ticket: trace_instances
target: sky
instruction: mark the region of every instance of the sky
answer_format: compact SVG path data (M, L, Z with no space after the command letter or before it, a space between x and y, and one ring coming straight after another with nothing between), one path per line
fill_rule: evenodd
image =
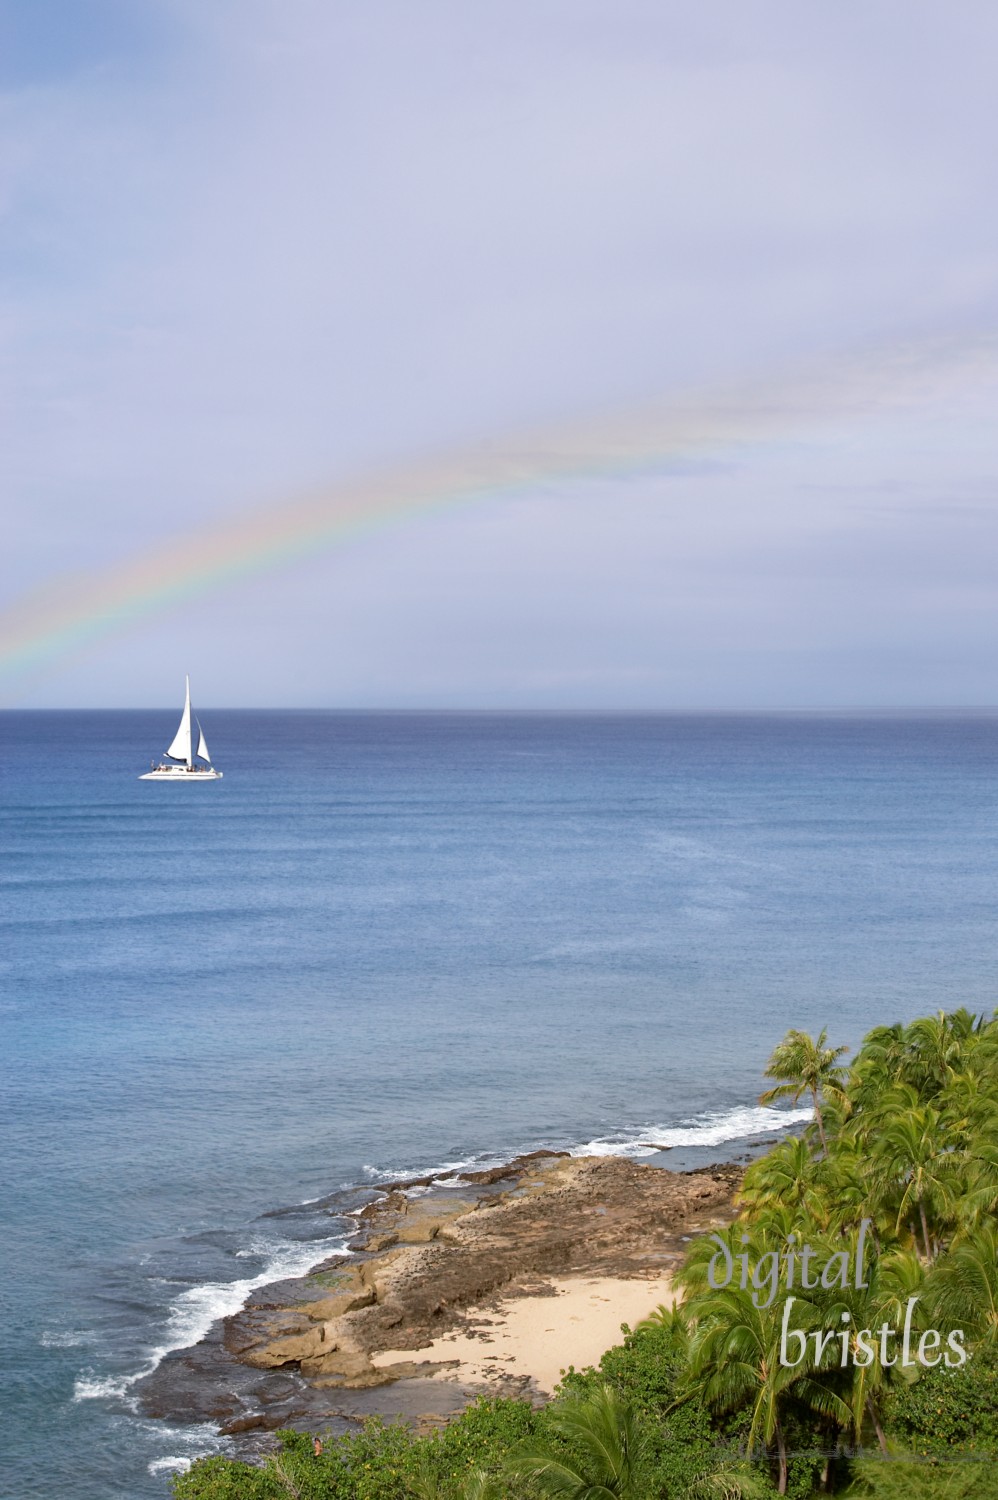
M998 10L985 0L878 0L824 7L776 0L474 0L0 0L0 463L5 537L0 560L0 704L18 707L164 706L180 701L186 671L202 706L678 709L969 706L998 703L998 171L993 102Z

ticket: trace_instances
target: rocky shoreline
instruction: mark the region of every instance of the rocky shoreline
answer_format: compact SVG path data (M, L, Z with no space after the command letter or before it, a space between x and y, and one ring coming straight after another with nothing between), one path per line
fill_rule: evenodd
M729 1163L679 1173L617 1157L576 1158L556 1152L535 1152L492 1170L393 1183L355 1213L358 1228L346 1254L332 1257L301 1278L258 1289L240 1312L220 1322L198 1346L171 1354L135 1390L143 1414L185 1423L210 1422L249 1449L276 1427L337 1431L371 1413L417 1421L441 1418L461 1408L483 1387L493 1394L539 1394L527 1377L493 1376L484 1387L436 1378L447 1361L429 1360L419 1352L453 1329L481 1338L482 1310L512 1296L549 1295L551 1277L600 1276L653 1280L678 1261L690 1236L730 1220L743 1167ZM374 1360L388 1350L396 1352L390 1362Z

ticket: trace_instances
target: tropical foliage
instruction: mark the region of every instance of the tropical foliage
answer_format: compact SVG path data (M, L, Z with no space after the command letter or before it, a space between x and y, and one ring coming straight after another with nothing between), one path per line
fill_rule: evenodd
M523 1447L512 1455L508 1469L532 1480L539 1495L575 1500L647 1500L652 1480L650 1472L650 1436L647 1424L639 1410L611 1384L602 1384L588 1394L569 1395L552 1407L545 1424L545 1437Z
M873 1445L888 1454L891 1417L916 1442L933 1412L928 1404L915 1421L912 1391L980 1390L991 1383L983 1357L998 1341L998 1024L962 1010L872 1031L847 1074L839 1063L843 1051L793 1030L774 1052L766 1075L781 1080L762 1100L812 1098L815 1123L748 1167L740 1196L742 1214L724 1235L695 1246L680 1274L690 1332L688 1382L716 1412L750 1412L747 1448L770 1459L780 1494L787 1488L786 1415L807 1407L818 1448L827 1453ZM803 1246L812 1248L815 1273L809 1286L799 1263ZM729 1274L729 1286L711 1285L711 1258ZM991 1428L985 1437L998 1453L998 1429ZM796 1245L797 1261L788 1267L787 1247ZM771 1293L779 1265L779 1296ZM964 1432L968 1448L978 1439Z

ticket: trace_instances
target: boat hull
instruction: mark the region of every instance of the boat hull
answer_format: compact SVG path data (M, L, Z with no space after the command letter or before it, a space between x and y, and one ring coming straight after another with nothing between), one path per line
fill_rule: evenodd
M138 779L159 782L182 783L215 781L222 778L223 773L214 769L205 770L199 769L190 770L185 767L157 768L141 775Z

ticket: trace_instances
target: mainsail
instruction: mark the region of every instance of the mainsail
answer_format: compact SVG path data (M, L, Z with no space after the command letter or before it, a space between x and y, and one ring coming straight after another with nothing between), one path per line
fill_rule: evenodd
M192 749L191 712L189 675L186 679L186 687L185 704L179 728L166 753L170 758L184 761L189 765L193 763ZM200 741L204 745L203 734Z

